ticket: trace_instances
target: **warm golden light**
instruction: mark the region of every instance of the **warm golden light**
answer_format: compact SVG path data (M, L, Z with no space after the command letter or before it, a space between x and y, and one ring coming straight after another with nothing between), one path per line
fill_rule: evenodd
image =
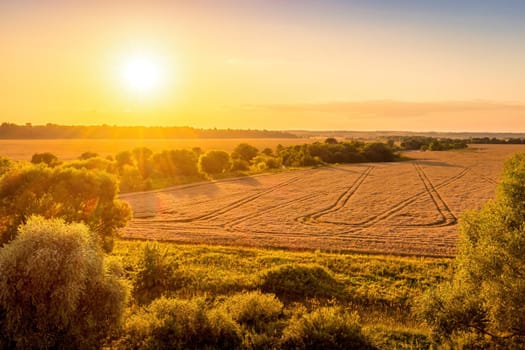
M122 74L126 86L133 91L141 94L150 93L159 87L163 77L163 73L160 61L153 56L145 55L136 55L129 58L125 63Z

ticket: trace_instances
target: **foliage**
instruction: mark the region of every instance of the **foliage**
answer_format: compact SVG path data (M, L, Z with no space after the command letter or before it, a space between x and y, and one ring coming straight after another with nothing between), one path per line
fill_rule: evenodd
M361 332L361 328L359 324L359 316L355 313L349 313L338 307L321 307L311 312L293 318L283 333L282 344L282 349L372 349L374 348Z
M32 157L30 162L34 164L38 164L42 163L47 165L48 166L53 167L59 165L60 163L56 155L53 154L49 152L45 152L41 153L35 153Z
M283 304L272 294L264 294L258 291L254 291L236 294L227 298L221 305L221 308L225 310L233 319L241 325L247 327L256 331L260 331L264 330L267 324L276 320L283 314Z
M142 255L137 266L138 270L134 282L133 294L138 303L142 304L151 302L153 300L160 297L165 292L170 290L171 286L172 275L175 267L172 265L167 257L167 252L160 247L158 243L147 243L144 247Z
M13 166L14 162L7 158L3 157L0 156L0 176L1 176L5 173Z
M164 151L153 156L153 162L155 170L162 176L175 176L179 175L186 176L195 176L198 174L197 163L197 156L194 152L187 150L172 150L170 151Z
M236 323L227 315L216 310L207 311L202 300L190 300L170 299L162 297L154 301L145 308L139 310L128 318L125 323L122 336L115 345L120 349L233 349L238 348L241 342L240 332Z
M389 162L394 160L395 156L393 150L386 144L377 142L368 144L359 141L339 142L327 138L328 142L323 143L317 142L309 145L282 147L278 148L278 154L282 159L283 164L287 166L310 166L325 163L333 164L338 163L380 162Z
M223 151L215 150L211 150L200 156L198 164L199 169L202 173L211 175L223 173L227 171L231 168L231 161L230 156L227 152Z
M47 220L40 217L31 217L25 225L21 226L17 238L0 249L0 323L1 327L0 342L2 348L65 348L90 349L99 347L104 339L119 324L127 292L126 285L116 277L105 271L103 257L96 244L94 235L82 224L65 224L61 219Z
M519 153L506 162L495 200L486 204L481 210L468 212L463 216L460 226L459 252L456 261L456 270L453 278L442 285L428 292L424 298L420 307L420 313L439 335L446 337L454 337L459 332L469 332L483 336L488 336L494 344L507 347L523 346L525 342L525 184L525 153Z
M263 271L261 276L260 287L263 292L270 293L274 293L280 298L284 300L298 300L306 298L327 298L340 297L342 292L342 285L338 283L327 269L321 266L313 264L309 265L302 265L288 264L283 265Z
M115 178L111 175L101 171L60 167L51 168L40 165L29 165L29 166L13 168L0 179L0 233L4 243L14 238L18 226L26 221L28 217L34 214L49 218L61 217L67 222L82 222L99 235L99 240L106 250L111 250L113 238L117 235L117 229L123 227L131 217L131 210L128 204L115 198L118 190Z
M255 147L246 143L241 143L233 150L232 154L232 158L235 159L240 159L249 162L259 153L258 149Z

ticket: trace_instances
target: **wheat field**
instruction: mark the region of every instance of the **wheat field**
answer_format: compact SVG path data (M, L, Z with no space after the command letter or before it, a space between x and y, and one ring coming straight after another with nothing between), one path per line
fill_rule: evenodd
M201 183L148 192L125 194L120 197L129 202L134 210L134 218L124 231L122 236L129 238L165 240L170 241L300 249L317 249L329 251L356 251L395 254L409 254L433 256L449 256L454 254L457 237L457 224L462 212L470 208L478 208L493 196L504 159L516 152L525 150L525 146L497 145L483 145L463 151L443 152L414 152L406 154L413 160L393 163L373 163L333 166Z

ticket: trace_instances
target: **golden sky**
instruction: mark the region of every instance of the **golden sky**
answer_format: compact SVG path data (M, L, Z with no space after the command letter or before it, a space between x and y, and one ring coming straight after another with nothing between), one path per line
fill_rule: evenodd
M225 128L387 130L488 131L525 131L525 24L519 16L525 11L525 2L515 1L487 2L421 1L275 1L49 1L0 2L0 122L44 124L177 125ZM122 73L136 57L145 57L160 77L148 91L133 89Z

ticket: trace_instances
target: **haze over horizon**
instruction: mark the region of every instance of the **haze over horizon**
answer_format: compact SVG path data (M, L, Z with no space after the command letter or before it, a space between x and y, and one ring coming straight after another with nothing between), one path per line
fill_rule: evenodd
M77 125L187 125L200 128L243 128L281 130L362 130L525 132L525 47L522 43L525 32L525 2L516 0L498 1L373 1L185 1L76 1L43 1L0 2L0 78L0 122Z

